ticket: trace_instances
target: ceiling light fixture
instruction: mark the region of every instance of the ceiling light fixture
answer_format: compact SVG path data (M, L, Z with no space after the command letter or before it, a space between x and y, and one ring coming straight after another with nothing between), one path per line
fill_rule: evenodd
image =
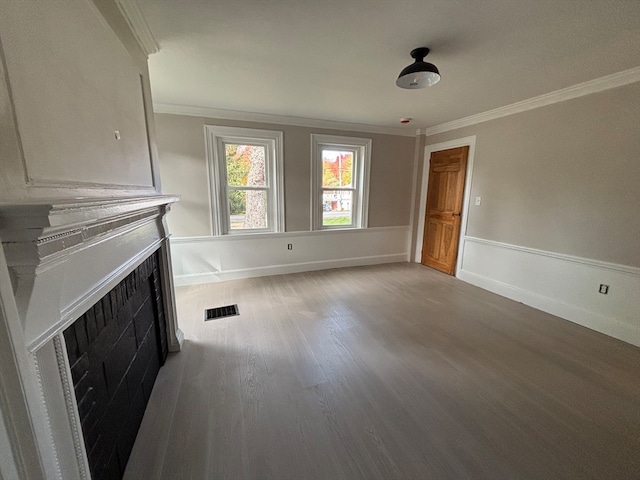
M424 46L411 51L410 56L415 59L415 63L408 66L402 70L396 82L397 87L408 89L416 89L434 85L440 81L441 77L437 67L430 63L424 62L424 57L426 57L430 50Z

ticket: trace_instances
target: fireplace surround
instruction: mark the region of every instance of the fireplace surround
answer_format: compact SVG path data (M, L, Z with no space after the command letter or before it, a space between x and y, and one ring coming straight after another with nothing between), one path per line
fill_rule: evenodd
M119 284L152 258L157 263L158 299L163 306L161 327L168 351L180 351L183 336L177 325L171 266L171 256L165 217L176 197L155 195L129 198L75 199L5 205L0 205L0 234L3 250L0 254L0 324L11 351L1 354L0 378L5 386L13 382L16 388L10 390L9 398L0 398L0 407L25 425L15 434L20 444L21 463L27 471L30 464L39 463L45 478L87 480L91 478L81 419L74 390L73 373L64 332Z
M167 357L167 344L158 257L157 251L148 257L107 294L64 331L67 356L69 360L78 411L90 470L93 480L121 479L123 475L158 372Z

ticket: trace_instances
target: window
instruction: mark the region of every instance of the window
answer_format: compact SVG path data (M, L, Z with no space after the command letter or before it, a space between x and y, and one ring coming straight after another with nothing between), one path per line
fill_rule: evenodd
M369 174L371 139L320 135L311 134L312 150L312 229L367 228Z
M282 171L282 132L206 125L205 130L206 134L212 208L213 215L212 222L214 235L246 233L284 232L284 212Z

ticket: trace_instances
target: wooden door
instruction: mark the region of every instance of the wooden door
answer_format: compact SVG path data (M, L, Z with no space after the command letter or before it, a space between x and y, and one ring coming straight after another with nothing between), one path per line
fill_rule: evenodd
M468 150L466 146L457 148L434 152L430 156L430 164L421 263L451 275L455 272L461 221L461 217Z

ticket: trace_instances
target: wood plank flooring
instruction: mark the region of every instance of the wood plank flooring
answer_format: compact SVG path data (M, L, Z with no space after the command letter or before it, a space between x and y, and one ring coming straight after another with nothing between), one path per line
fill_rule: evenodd
M417 264L395 264L284 275L177 288L179 321L186 337L183 352L171 355L159 373L124 479L297 479L301 480L358 479L640 479L640 349L496 295ZM204 309L238 303L240 316L204 322Z

